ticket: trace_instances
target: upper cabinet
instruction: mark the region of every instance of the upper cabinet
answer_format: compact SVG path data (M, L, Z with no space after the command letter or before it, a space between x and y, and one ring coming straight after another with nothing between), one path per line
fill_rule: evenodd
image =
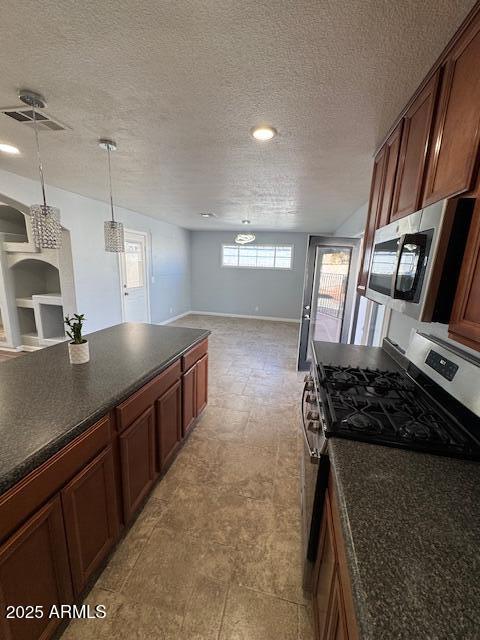
M428 167L424 200L425 205L450 196L470 191L474 186L478 164L480 133L480 19L477 15L452 48L443 63L443 74L440 98L435 123L432 150Z
M389 223L391 214L393 198L396 180L399 157L401 140L403 125L403 121L400 121L385 143L383 147L385 154L384 179L378 214L378 220L377 227L381 227Z
M424 172L431 139L435 101L438 89L440 71L437 71L424 88L415 99L408 109L403 119L403 130L398 165L392 208L389 221L393 221L416 211L421 207L422 197L422 189L424 181Z

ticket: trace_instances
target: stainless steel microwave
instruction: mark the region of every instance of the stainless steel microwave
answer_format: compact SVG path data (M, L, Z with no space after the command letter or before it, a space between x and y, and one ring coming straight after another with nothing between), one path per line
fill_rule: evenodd
M388 307L422 321L448 322L450 316L474 203L473 199L453 199L438 202L379 229L375 233L366 292L367 297Z

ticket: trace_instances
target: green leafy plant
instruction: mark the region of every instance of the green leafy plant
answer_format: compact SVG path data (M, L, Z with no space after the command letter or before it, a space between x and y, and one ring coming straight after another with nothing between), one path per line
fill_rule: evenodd
M85 314L73 314L73 316L65 316L64 323L67 328L66 333L71 339L73 344L81 344L87 341L82 337L82 331L83 325L85 318Z

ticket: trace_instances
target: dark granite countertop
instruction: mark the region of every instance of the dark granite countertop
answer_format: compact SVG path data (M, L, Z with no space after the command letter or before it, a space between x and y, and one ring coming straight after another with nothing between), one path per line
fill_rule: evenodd
M337 491L355 605L362 640L404 639L409 640L478 640L480 636L480 463L470 462L331 437L328 448ZM326 364L350 365L391 370L399 366L384 349L333 344L321 342L314 345L316 358Z
M159 373L196 343L208 336L210 332L205 330L132 323L125 323L87 335L90 345L90 362L82 365L70 365L66 342L0 364L0 494L46 460L81 433L109 410L117 405Z

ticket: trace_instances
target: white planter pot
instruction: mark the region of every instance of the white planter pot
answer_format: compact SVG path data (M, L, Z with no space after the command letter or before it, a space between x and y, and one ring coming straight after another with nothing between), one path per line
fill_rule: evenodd
M89 352L89 345L88 341L84 341L84 342L80 344L68 343L68 349L70 361L71 364L83 364L89 361L90 357Z

